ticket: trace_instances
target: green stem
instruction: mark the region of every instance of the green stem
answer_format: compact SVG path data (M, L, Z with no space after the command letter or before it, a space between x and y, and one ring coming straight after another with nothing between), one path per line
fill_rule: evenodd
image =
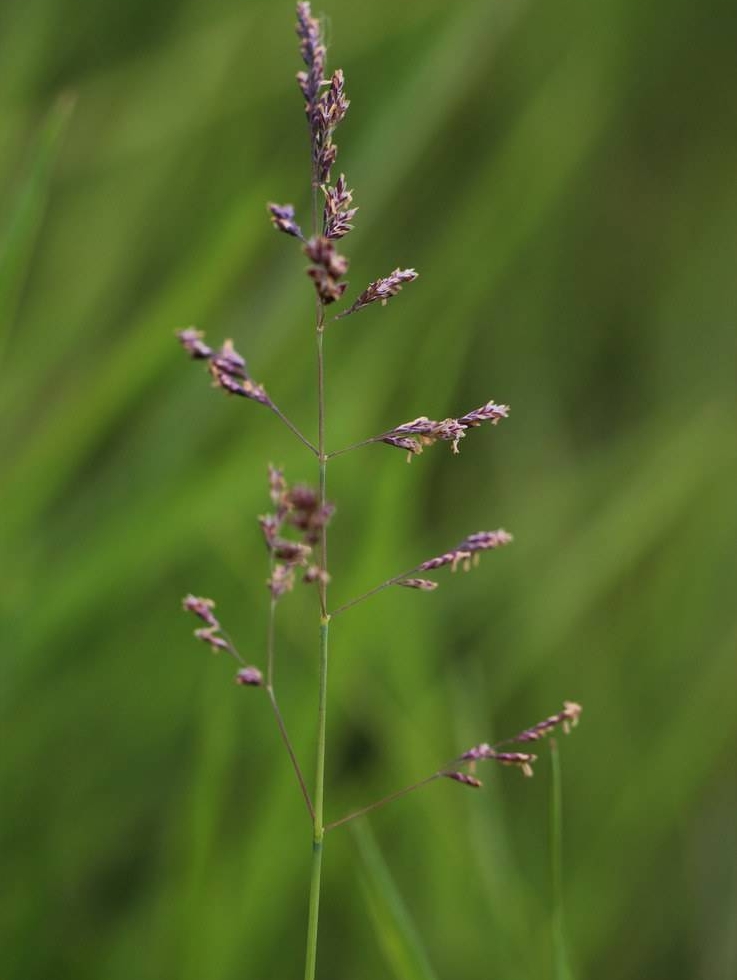
M563 918L562 831L562 785L559 753L556 739L550 738L551 766L551 789L550 836L552 892L553 911L552 916L552 926L556 980L571 980L572 976L568 959Z
M320 667L318 721L318 733L314 803L313 845L305 975L305 980L314 980L316 967L317 941L324 828L323 808L324 802L325 747L326 741L326 709L329 618L323 617L320 624Z

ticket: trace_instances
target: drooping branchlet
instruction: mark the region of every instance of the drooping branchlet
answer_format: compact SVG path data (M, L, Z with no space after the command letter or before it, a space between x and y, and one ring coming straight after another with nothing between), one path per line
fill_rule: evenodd
M398 294L401 290L403 284L416 280L419 274L413 268L405 269L397 268L388 276L370 283L349 308L338 315L335 319L341 319L375 302L380 302L382 306L386 305L388 299Z
M227 340L217 352L203 342L204 333L191 328L176 332L183 347L194 360L208 360L210 372L216 386L231 394L253 400L273 409L274 405L263 386L254 381L249 377L245 360L236 350L231 340Z

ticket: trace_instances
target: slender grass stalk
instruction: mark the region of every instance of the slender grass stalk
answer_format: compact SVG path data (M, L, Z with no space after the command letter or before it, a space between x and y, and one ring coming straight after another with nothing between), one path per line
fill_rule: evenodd
M573 976L569 964L564 924L562 860L562 783L559 751L556 739L551 737L550 742L551 772L550 842L552 902L552 932L555 972L556 980L572 980Z
M326 715L329 619L325 618L320 625L320 661L318 723L318 731L316 763L312 857L305 971L305 980L314 980L316 968L318 922L319 913L324 830L324 790L326 735Z
M270 601L267 640L267 671L265 688L283 741L289 756L311 819L314 819L314 809L302 770L297 759L295 751L287 731L286 725L277 701L274 684L275 632L275 621L277 601L272 594ZM273 575L274 560L272 555L270 566Z
M296 221L293 205L272 203L268 206L274 228L299 240L311 264L305 271L315 286L315 330L317 354L317 447L307 438L275 403L264 387L249 375L246 361L229 339L218 349L209 347L200 331L192 327L178 332L180 342L192 359L206 362L215 384L227 394L266 406L318 460L319 490L299 484L289 486L281 469L269 465L269 490L274 512L258 517L270 560L266 678L256 666L247 665L214 613L214 600L188 594L182 605L204 623L194 634L215 652L229 651L241 665L235 678L239 685L265 688L310 816L312 852L304 978L315 980L324 834L443 777L474 789L483 785L475 774L476 763L484 759L516 768L529 777L537 756L527 751L499 751L499 745L478 744L429 776L325 825L325 789L329 628L332 614L328 611L328 525L335 508L327 499L327 461L377 441L407 451L409 460L437 441L450 443L454 453L469 430L507 418L508 406L489 401L459 417L435 420L424 415L334 453L326 450L325 349L326 307L341 300L348 284L344 280L350 261L337 251L335 243L351 231L355 209L344 173L333 179L331 175L337 152L332 135L349 107L341 68L328 76L325 71L326 50L320 22L312 16L309 2L297 3L297 32L305 68L296 77L304 98L311 143L312 234L308 239ZM275 686L275 622L277 602L293 589L298 574L305 584L317 585L319 617L319 680L314 792L311 798L277 701ZM333 617L393 585L430 593L439 583L412 573L434 572L444 567L469 569L478 563L481 553L509 544L513 537L502 529L472 532L454 547L424 561L336 608ZM388 275L372 281L347 309L329 320L340 320L374 304L383 306L419 275L414 269L397 267ZM560 725L566 731L577 723L581 706L567 700L562 711L519 733L511 742L535 742ZM560 805L557 801L554 840L559 843ZM318 195L324 195L324 204L318 208Z
M323 523L320 532L320 567L322 574L319 580L319 600L320 604L318 722L315 774L312 856L305 965L305 980L314 980L316 971L317 947L324 831L324 799L326 736L329 617L327 613L327 523ZM327 505L327 458L325 446L325 374L324 351L324 305L319 295L316 295L317 388L318 394L318 432L319 498L322 509ZM318 179L317 160L313 150L312 169L312 226L313 238L318 232Z

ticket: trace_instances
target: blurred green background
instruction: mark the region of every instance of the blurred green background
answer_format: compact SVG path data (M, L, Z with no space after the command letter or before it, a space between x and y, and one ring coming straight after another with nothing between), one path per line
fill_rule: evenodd
M737 227L736 8L732 0L605 0L414 2L335 0L327 7L331 65L345 68L352 107L336 141L360 211L344 250L352 257L351 294L397 266L417 266L422 277L388 305L335 324L328 333L328 443L334 449L418 415L456 416L492 398L512 404L510 421L470 433L457 458L441 443L407 466L401 452L376 445L331 464L333 605L482 528L508 527L516 540L470 575L441 573L438 593L387 592L334 623L330 682L328 820L422 775L468 745L505 736L576 699L585 706L581 727L563 743L566 915L577 978L731 978L737 976L737 784L734 340ZM283 464L291 480L315 480L314 461L267 411L210 392L206 373L178 350L173 330L194 322L215 342L232 335L255 376L309 435L316 433L312 294L298 245L271 230L264 202L292 200L308 221L308 161L291 3L260 0L26 0L0 8L0 312L2 712L2 959L5 978L281 980L301 976L311 832L264 697L232 684L232 665L196 644L178 602L186 591L210 596L250 661L264 663L266 559L255 516L267 508L266 462ZM326 850L319 975L324 979L472 980L550 977L549 760L544 750L534 780L487 770L483 792L439 782L370 818L370 836L335 831ZM284 714L310 774L317 704L315 595L303 590L280 607L278 683Z

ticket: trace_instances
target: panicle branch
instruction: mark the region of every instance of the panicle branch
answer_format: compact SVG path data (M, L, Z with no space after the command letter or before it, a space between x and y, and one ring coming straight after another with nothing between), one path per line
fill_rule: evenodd
M560 724L566 733L576 724L581 713L581 706L574 702L566 701L562 712L552 716L526 730L513 738L491 745L483 743L470 749L429 776L347 815L327 826L325 830L331 830L379 808L416 790L439 778L447 778L471 788L481 788L483 784L475 774L476 762L490 760L499 765L519 769L525 777L533 777L533 765L538 757L532 753L513 751L499 751L499 747L513 742L532 741L542 737Z
M494 549L512 542L512 535L502 529L494 531L481 531L467 537L455 548L439 556L429 559L415 567L383 582L332 611L330 616L334 617L386 589L393 586L400 586L417 589L421 591L433 591L439 584L427 579L413 577L414 573L421 571L427 571L449 565L454 572L460 563L467 572L473 564L479 563L479 552Z
M213 612L216 603L211 599L189 594L182 599L182 606L184 610L192 613L199 619L206 623L205 627L196 629L193 634L197 639L209 645L212 651L216 653L222 651L229 652L242 666L235 676L236 683L249 686L263 686L263 678L260 670L256 667L247 664L223 628Z
M227 339L219 350L214 350L204 343L204 333L191 327L176 332L182 346L193 360L206 360L215 386L220 388L229 394L255 401L269 408L298 438L313 454L317 455L317 449L300 431L272 400L262 385L256 382L249 376L245 359L237 352L231 340Z
M411 462L413 456L421 454L424 448L438 441L450 441L455 454L459 453L459 440L464 438L468 429L478 427L485 421L495 426L501 419L508 418L510 407L491 401L459 418L449 418L436 422L425 415L375 436L329 454L330 459L371 444L382 443L406 450L408 454L407 461Z

